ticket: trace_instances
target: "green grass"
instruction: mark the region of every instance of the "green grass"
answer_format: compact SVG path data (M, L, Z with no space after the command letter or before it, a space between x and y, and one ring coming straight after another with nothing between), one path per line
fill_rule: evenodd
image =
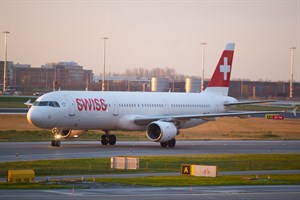
M293 170L300 169L300 154L242 154L238 155L232 154L234 155L198 155L192 156L188 155L168 156L144 157L140 157L140 169L136 171L128 170L116 170L110 169L110 158L100 158L78 159L45 160L33 161L24 161L16 162L0 163L0 177L4 178L8 169L34 169L36 176L69 175L99 174L122 173L143 173L180 172L181 164L196 164L217 165L219 171L236 171L259 170ZM20 151L18 156L22 156Z
M0 108L25 108L28 106L24 105L25 101L26 103L30 98L32 103L33 102L37 99L37 97L23 96L22 96L0 96Z
M192 191L192 187L201 186L218 186L251 185L300 185L300 174L275 175L273 174L266 174L264 175L260 175L257 180L256 175L248 176L235 175L229 176L219 176L215 178L207 177L196 177L187 175L171 176L154 176L150 177L118 178L98 178L93 180L86 179L85 182L89 181L95 184L107 184L111 186L114 185L120 186L121 185L139 186L162 187L188 187ZM89 185L79 185L75 183L80 183L80 180L73 182L59 181L47 183L43 182L39 183L16 184L0 183L0 190L6 189L66 189L89 188Z
M20 103L22 102L0 102L0 108L27 108L27 107L24 103L27 101Z
M53 138L53 134L52 136L51 131L45 130L35 131L21 130L23 131L9 130L0 130L0 141L3 142L26 142L31 141L29 142L38 141L51 141Z
M215 178L207 177L197 177L185 175L177 176L160 176L146 177L124 178L106 178L96 179L96 182L105 183L130 185L141 186L163 187L180 186L221 186L225 185L229 186L238 185L273 185L300 184L300 174L290 174L288 175L260 175L258 179L256 179L256 176L220 176Z
M110 158L71 159L51 160L29 161L0 163L0 177L4 178L8 169L34 169L37 176L81 175L94 174L108 174L145 173L152 173L173 172L180 173L181 164L206 164L217 165L219 172L226 171L269 170L293 170L300 169L300 154L243 154L237 155L199 155L189 156L185 155L173 156L152 156L140 157L140 169L135 171L129 170L114 170L110 169ZM186 175L172 176L161 176L125 178L99 178L95 179L96 183L114 185L133 185L158 187L165 186L207 186L230 185L271 185L294 184L300 184L300 174L276 175L260 175L258 180L255 175L240 176L242 175L228 176L226 175L215 178L201 177L195 177ZM48 183L12 184L0 183L0 189L64 189L73 187L76 182L80 182L80 179L75 182L62 182L59 181ZM88 179L84 181L94 181ZM82 187L77 185L75 187Z

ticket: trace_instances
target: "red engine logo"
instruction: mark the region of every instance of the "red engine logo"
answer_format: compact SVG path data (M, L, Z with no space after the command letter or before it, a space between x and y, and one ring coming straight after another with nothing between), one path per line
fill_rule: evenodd
M101 98L100 99L94 98L83 98L85 99L80 98L76 98L77 107L79 111L86 111L88 110L93 111L91 110L98 111L106 111L107 109L107 105L105 104L105 100Z

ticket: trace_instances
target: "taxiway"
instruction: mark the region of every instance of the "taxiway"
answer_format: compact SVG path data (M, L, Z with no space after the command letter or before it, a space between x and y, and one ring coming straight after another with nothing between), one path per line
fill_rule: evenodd
M234 200L256 199L259 200L277 200L281 199L298 200L300 193L300 186L298 185L291 186L287 185L271 186L220 186L196 187L142 187L132 186L128 187L124 186L108 187L104 185L91 189L79 189L57 190L0 190L0 196L4 199L15 200L19 199L28 200L38 200L42 199L44 200L63 199L67 200L80 199L99 200L103 199L118 200L141 200L139 199L148 200L156 199L167 200L180 200L184 199L189 200L194 200L199 199L206 200L211 199Z

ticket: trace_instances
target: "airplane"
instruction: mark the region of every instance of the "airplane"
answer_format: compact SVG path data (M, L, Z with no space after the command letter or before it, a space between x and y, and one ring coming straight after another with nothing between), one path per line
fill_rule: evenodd
M235 116L246 118L253 114L279 113L276 111L229 112L229 108L236 105L270 102L271 101L256 101L240 102L234 98L228 95L235 43L228 43L225 48L221 56L213 74L205 90L200 93L153 92L123 92L101 91L56 91L44 94L37 99L34 103L26 102L25 104L31 106L27 114L27 118L28 122L40 128L51 129L55 137L50 144L54 147L60 147L62 139L77 137L89 130L101 130L105 132L101 138L102 145L116 145L117 137L109 132L117 130L136 131L145 131L149 140L155 142L159 142L161 147L166 147L173 148L176 144L175 136L179 134L180 129L188 128L200 125L210 121L214 121L218 117Z

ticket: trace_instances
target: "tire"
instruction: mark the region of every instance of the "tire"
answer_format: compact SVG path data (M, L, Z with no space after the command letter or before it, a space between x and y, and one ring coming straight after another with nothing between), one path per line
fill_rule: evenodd
M109 145L115 145L116 143L116 136L114 135L109 135L108 137L108 141Z
M107 145L108 143L108 139L107 135L102 135L101 138L101 144L103 145Z
M168 146L168 142L160 142L161 147L166 148Z
M169 148L174 148L176 144L176 142L175 138L173 139L168 141L168 144Z
M54 147L60 147L61 145L61 141L59 140L52 140L51 142L51 146Z

